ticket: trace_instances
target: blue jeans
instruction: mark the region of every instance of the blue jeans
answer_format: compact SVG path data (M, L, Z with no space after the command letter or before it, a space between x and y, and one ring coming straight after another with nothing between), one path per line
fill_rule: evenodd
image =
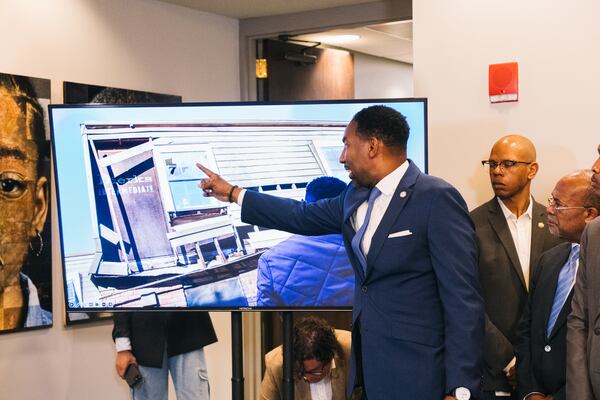
M153 368L140 365L139 368L144 381L137 386L131 389L131 396L133 400L168 400L168 374L170 371L174 386L177 400L209 400L210 396L210 392L205 355L203 349L193 351L168 358L165 353L163 360L163 364L161 368Z

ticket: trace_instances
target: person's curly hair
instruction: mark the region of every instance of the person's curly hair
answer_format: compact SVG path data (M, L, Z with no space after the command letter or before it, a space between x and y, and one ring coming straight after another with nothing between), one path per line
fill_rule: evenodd
M375 105L363 109L356 113L352 119L356 124L356 132L364 138L374 137L382 140L385 145L389 147L396 147L402 150L406 151L410 130L409 126L404 115L392 108L381 105Z
M343 358L343 350L335 335L335 330L322 319L314 317L308 317L299 321L294 327L293 350L295 372L300 378L303 373L303 364L304 360L315 359L324 364L329 363L334 357Z

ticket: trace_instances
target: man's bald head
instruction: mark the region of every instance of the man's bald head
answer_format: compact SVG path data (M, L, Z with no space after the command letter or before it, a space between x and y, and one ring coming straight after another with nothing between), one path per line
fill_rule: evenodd
M556 186L564 186L568 191L572 198L582 205L595 207L598 204L592 204L591 178L593 174L592 170L582 169L573 172L563 177L557 182Z
M526 206L529 201L530 183L537 173L538 167L536 160L536 152L535 147L529 139L521 135L512 134L500 138L493 146L490 152L489 161L498 166L489 170L492 187L496 196L505 201L512 201L518 199L519 202Z
M525 136L515 134L511 134L501 138L496 142L492 148L492 154L495 151L510 151L521 158L515 161L523 161L532 162L536 161L536 150L534 144Z
M582 232L586 224L595 218L598 214L598 201L591 188L591 178L593 174L591 170L578 170L563 177L558 181L552 193L551 201L547 209L548 215L547 219L550 232L556 236L572 242L579 242Z

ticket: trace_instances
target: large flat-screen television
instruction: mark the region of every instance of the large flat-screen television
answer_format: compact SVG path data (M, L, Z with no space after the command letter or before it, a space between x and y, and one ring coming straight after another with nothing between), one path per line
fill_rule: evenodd
M406 116L410 129L408 156L423 171L427 172L427 104L425 99L386 99L284 103L221 103L154 105L51 105L50 112L66 306L68 311L172 310L191 309L224 310L347 309L352 306L354 274L347 260L339 237L301 237L242 223L240 206L204 197L197 184L206 176L194 165L199 161L234 184L247 189L302 200L311 181L320 176L332 176L349 183L347 172L339 162L344 128L355 113L370 105L383 104L396 109ZM312 247L311 240L321 241Z

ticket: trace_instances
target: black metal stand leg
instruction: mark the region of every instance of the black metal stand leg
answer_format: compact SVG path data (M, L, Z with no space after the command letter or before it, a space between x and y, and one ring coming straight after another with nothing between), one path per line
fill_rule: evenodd
M289 311L284 311L283 314L283 388L284 400L294 400L294 382L293 359L293 312Z
M243 353L242 330L242 313L238 311L231 312L232 346L232 400L244 400L244 387L243 364Z

